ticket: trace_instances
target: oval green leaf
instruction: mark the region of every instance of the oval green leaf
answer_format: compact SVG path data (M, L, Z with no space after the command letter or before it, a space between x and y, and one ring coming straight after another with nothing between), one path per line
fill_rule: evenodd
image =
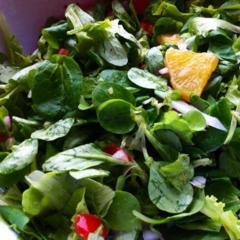
M100 83L95 89L92 94L93 102L93 103L96 109L97 108L104 102L111 99L121 99L131 103L131 104L135 105L135 99L133 95L127 90L118 84L112 83L102 82L104 83Z
M150 176L148 188L149 196L152 202L161 210L170 213L180 213L187 209L187 208L191 203L193 199L193 189L191 185L192 184L187 184L183 187L181 191L176 190L171 184L166 181L164 177L160 175L159 171L159 167L160 167L158 163L153 163L150 170Z
M108 131L117 134L124 134L130 132L135 127L135 123L132 118L131 113L133 106L129 103L123 100L117 99L112 99L114 100L109 100L100 105L98 111L98 119L100 123L101 126Z

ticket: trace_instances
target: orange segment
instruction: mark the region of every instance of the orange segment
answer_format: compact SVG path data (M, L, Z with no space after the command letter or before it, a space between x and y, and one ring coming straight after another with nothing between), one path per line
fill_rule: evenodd
M183 43L183 40L179 34L162 34L157 37L157 42L160 44L173 44L177 45L178 44Z
M165 64L169 71L170 78L171 84L173 88L180 91L181 95L184 100L189 101L190 95L193 94L200 96L203 90L211 76L211 75L215 70L218 64L219 60L214 54L210 53L196 53L191 51L185 50L179 50L171 48L167 50L165 57Z

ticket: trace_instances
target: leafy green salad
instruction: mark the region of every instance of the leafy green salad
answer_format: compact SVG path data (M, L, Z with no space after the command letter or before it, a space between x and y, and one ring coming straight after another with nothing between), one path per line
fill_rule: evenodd
M240 0L221 1L195 0L143 0L121 1L101 1L87 13L76 4L71 4L66 8L64 20L50 18L42 30L37 49L30 55L25 55L16 38L9 32L5 18L0 15L0 26L5 40L6 52L0 55L0 239L5 240L159 240L240 240L240 47Z

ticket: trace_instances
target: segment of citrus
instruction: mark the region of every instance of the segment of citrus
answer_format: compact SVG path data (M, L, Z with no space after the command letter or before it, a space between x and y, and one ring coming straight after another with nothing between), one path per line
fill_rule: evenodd
M191 51L185 50L179 50L171 48L167 50L165 57L165 64L169 71L170 79L171 84L174 89L179 90L181 96L184 100L189 101L190 95L193 94L199 96L201 95L203 90L206 85L212 74L215 70L218 64L219 60L214 54L210 53L196 53Z
M175 45L183 43L183 40L179 34L162 34L157 37L157 42L160 44L175 44Z

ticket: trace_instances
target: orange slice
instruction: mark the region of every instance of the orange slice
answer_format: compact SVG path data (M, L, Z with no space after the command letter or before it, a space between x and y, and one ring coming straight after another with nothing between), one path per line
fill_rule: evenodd
M173 44L177 45L178 44L183 43L183 40L179 34L162 34L157 37L157 42L160 44Z
M191 51L185 50L179 50L171 48L167 50L165 57L165 64L169 71L170 79L171 84L174 89L179 90L183 99L189 102L190 95L192 94L200 96L203 90L211 76L211 75L215 70L218 64L219 60L214 54L210 53L196 53Z

